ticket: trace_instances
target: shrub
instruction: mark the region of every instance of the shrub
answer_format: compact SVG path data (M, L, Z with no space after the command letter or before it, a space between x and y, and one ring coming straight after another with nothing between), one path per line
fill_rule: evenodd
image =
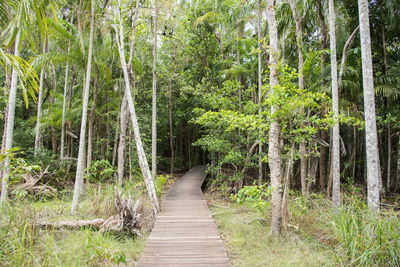
M90 168L86 169L85 170L85 171L89 170L89 178L88 176L89 181L94 182L102 182L109 179L113 177L115 170L108 160L98 160L100 161L96 161L92 162Z
M266 185L258 186L254 185L250 186L245 186L241 189L240 189L236 195L231 195L231 199L241 204L246 203L260 210L261 211L265 210L266 207L270 205L270 203L265 199L271 196L272 191L272 187L268 186L265 184Z

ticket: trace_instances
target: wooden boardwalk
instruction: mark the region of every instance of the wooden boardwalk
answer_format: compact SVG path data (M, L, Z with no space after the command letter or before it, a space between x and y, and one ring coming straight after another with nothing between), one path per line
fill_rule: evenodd
M195 167L178 180L170 188L163 203L155 224L140 260L138 266L230 266L229 260L217 229L201 190L201 185L206 175L205 171L206 167Z

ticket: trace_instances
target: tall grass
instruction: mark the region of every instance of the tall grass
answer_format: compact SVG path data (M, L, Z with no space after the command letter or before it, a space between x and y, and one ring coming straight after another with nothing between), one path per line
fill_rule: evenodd
M98 184L87 186L80 205L79 216L71 216L69 212L71 204L70 192L61 197L49 200L35 201L20 199L9 206L4 206L0 211L0 266L113 266L121 263L132 267L137 262L144 247L149 229L143 228L143 238L103 233L88 228L80 229L56 229L35 227L32 222L39 219L59 220L97 218L107 218L114 213L114 184ZM151 207L144 198L143 186L131 183L124 187L124 194L130 192L135 199L141 199L143 204L140 211L145 218L151 213L151 209L147 210L147 206Z
M333 238L337 240L338 245L334 251L335 260L339 263L344 265L359 266L400 266L400 220L394 211L383 211L379 214L369 211L365 204L359 201L352 201L351 204L346 205L338 211L332 213L331 228L333 232Z

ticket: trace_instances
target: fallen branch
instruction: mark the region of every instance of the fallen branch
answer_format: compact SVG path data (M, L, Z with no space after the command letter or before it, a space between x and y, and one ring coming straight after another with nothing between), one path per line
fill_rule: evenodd
M139 201L138 199L133 206L132 200L130 194L127 200L122 195L121 191L115 188L115 206L117 214L107 219L79 220L58 221L42 220L37 221L31 224L42 227L61 228L74 228L91 227L99 230L102 232L108 231L119 232L125 232L136 235L141 236L140 232L137 225L140 218L140 214L137 211L139 207Z

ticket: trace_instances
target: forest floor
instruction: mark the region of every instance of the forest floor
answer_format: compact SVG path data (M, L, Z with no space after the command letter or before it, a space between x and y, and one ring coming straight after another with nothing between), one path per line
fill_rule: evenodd
M214 191L205 193L212 214L218 226L218 229L224 241L228 255L233 266L319 266L331 263L331 249L332 245L329 240L325 238L327 235L324 225L320 220L316 211L312 212L301 212L300 210L293 216L288 229L281 238L275 238L270 235L270 215L269 211L263 212L256 208L249 205L238 203L226 198Z

